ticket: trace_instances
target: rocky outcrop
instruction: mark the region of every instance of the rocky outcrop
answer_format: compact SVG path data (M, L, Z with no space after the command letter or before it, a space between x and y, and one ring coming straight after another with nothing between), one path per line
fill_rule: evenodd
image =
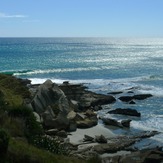
M108 113L111 114L119 114L131 116L135 116L140 117L141 116L141 112L140 114L137 110L128 108L124 109L118 108L117 109L109 111Z
M69 82L65 82L59 86L48 79L46 82L40 85L34 85L34 87L31 87L30 90L32 93L33 98L32 101L27 104L29 106L37 113L41 116L42 121L45 128L52 129L56 128L60 130L65 129L71 131L75 131L77 127L80 128L88 128L97 125L98 121L97 116L92 110L97 110L101 109L101 105L107 104L110 103L115 102L115 98L113 96L97 94L89 91L85 90L87 88L80 84L69 84Z
M77 101L79 108L79 109L83 111L83 110L92 106L93 107L97 107L97 106L109 104L115 102L116 100L113 96L109 95L107 95L97 94L90 91L86 90L86 87L81 84L70 84L66 82L59 86L60 89L65 93L66 97L70 100Z
M93 149L95 151L100 154L107 153L114 153L121 150L125 150L130 146L134 144L136 142L144 138L147 138L155 135L159 133L155 131L147 132L149 131L146 131L144 132L139 133L134 136L122 136L110 139L111 140L108 140L107 144L99 144L94 146Z
M162 152L161 148L156 148L154 149L147 149L139 151L133 152L130 154L124 155L126 156L121 155L113 156L114 157L109 157L102 159L102 163L108 162L121 163L132 163L130 162L135 163L159 163L163 162L163 150Z
M133 120L127 119L128 120L123 120L120 122L117 121L117 120L109 118L101 118L103 122L105 125L109 125L118 127L122 128L123 127L130 127L130 122Z
M139 95L127 96L123 96L119 97L120 100L124 102L130 102L130 101L135 99L136 100L143 100L147 98L152 97L152 95L150 94L137 94Z

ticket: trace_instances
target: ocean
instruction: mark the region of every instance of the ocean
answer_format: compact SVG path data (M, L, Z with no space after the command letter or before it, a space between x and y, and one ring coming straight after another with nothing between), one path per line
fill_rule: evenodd
M59 84L65 81L70 81L70 83L82 83L86 85L88 89L98 93L106 94L113 91L123 91L125 95L128 90L132 90L136 93L151 93L154 97L141 101L136 101L136 105L131 105L123 103L117 100L116 103L104 107L104 109L97 114L106 116L108 108L115 108L119 107L124 108L130 108L137 109L142 115L140 119L134 118L131 124L131 129L120 131L126 133L131 133L138 130L156 130L162 133L163 129L163 38L0 38L0 73L12 74L17 77L31 79L32 84L41 83L48 79ZM150 139L152 145L153 140L159 145L163 145L163 133ZM118 119L123 117L113 115L110 117ZM113 129L115 133L118 133L120 129ZM117 99L121 95L116 95Z

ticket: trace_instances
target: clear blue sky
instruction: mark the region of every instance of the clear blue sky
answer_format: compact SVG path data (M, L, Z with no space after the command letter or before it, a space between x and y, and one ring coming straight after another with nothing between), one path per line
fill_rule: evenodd
M0 37L163 37L163 0L25 0L0 0Z

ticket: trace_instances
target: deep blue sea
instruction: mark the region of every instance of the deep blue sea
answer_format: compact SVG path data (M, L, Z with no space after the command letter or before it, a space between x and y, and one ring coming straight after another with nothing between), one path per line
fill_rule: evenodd
M22 78L27 78L31 80L33 84L37 83L41 83L47 79L51 79L53 82L60 83L67 80L73 83L84 83L89 89L99 93L103 93L106 94L111 91L122 91L126 92L129 88L136 93L151 93L154 97L141 101L136 101L136 105L125 104L119 101L115 104L108 106L112 108L120 107L125 108L127 107L136 109L141 112L142 116L141 119L134 119L131 124L131 130L156 130L162 132L163 130L163 38L0 38L0 72L3 73L13 74L15 76ZM152 139L156 139L163 144L163 136L157 136ZM107 107L106 108L98 114L105 114L107 110ZM116 119L120 117L112 116Z

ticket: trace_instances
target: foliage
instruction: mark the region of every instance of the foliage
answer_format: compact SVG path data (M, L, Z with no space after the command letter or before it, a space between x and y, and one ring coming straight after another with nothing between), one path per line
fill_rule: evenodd
M26 98L30 98L30 93L27 87L22 84L18 79L12 76L1 74L0 75L0 92L2 92L4 96L3 95L3 99L8 105L9 106L18 106L22 104L23 103L23 99ZM1 100L1 96L0 98Z
M65 157L67 156L61 155L63 156L53 154L53 153L40 149L37 148L21 140L15 139L11 139L9 144L8 153L8 160L6 161L13 163L11 162L18 163L53 163L83 163L86 161L79 160L75 158Z
M22 118L24 120L25 124L25 134L28 139L30 139L30 137L34 137L33 136L42 134L43 132L42 126L36 121L36 118L33 113L32 110L26 107L22 106L18 106L8 110L8 115L11 117L16 118L14 117Z
M9 140L9 136L7 132L3 129L1 127L0 132L0 154L5 154L7 152Z
M56 137L55 139L48 136L37 136L33 138L32 141L32 145L33 143L36 147L44 149L55 154L64 155L68 156L70 152L71 151L67 148L69 147L65 145L67 144L61 144L61 143Z

